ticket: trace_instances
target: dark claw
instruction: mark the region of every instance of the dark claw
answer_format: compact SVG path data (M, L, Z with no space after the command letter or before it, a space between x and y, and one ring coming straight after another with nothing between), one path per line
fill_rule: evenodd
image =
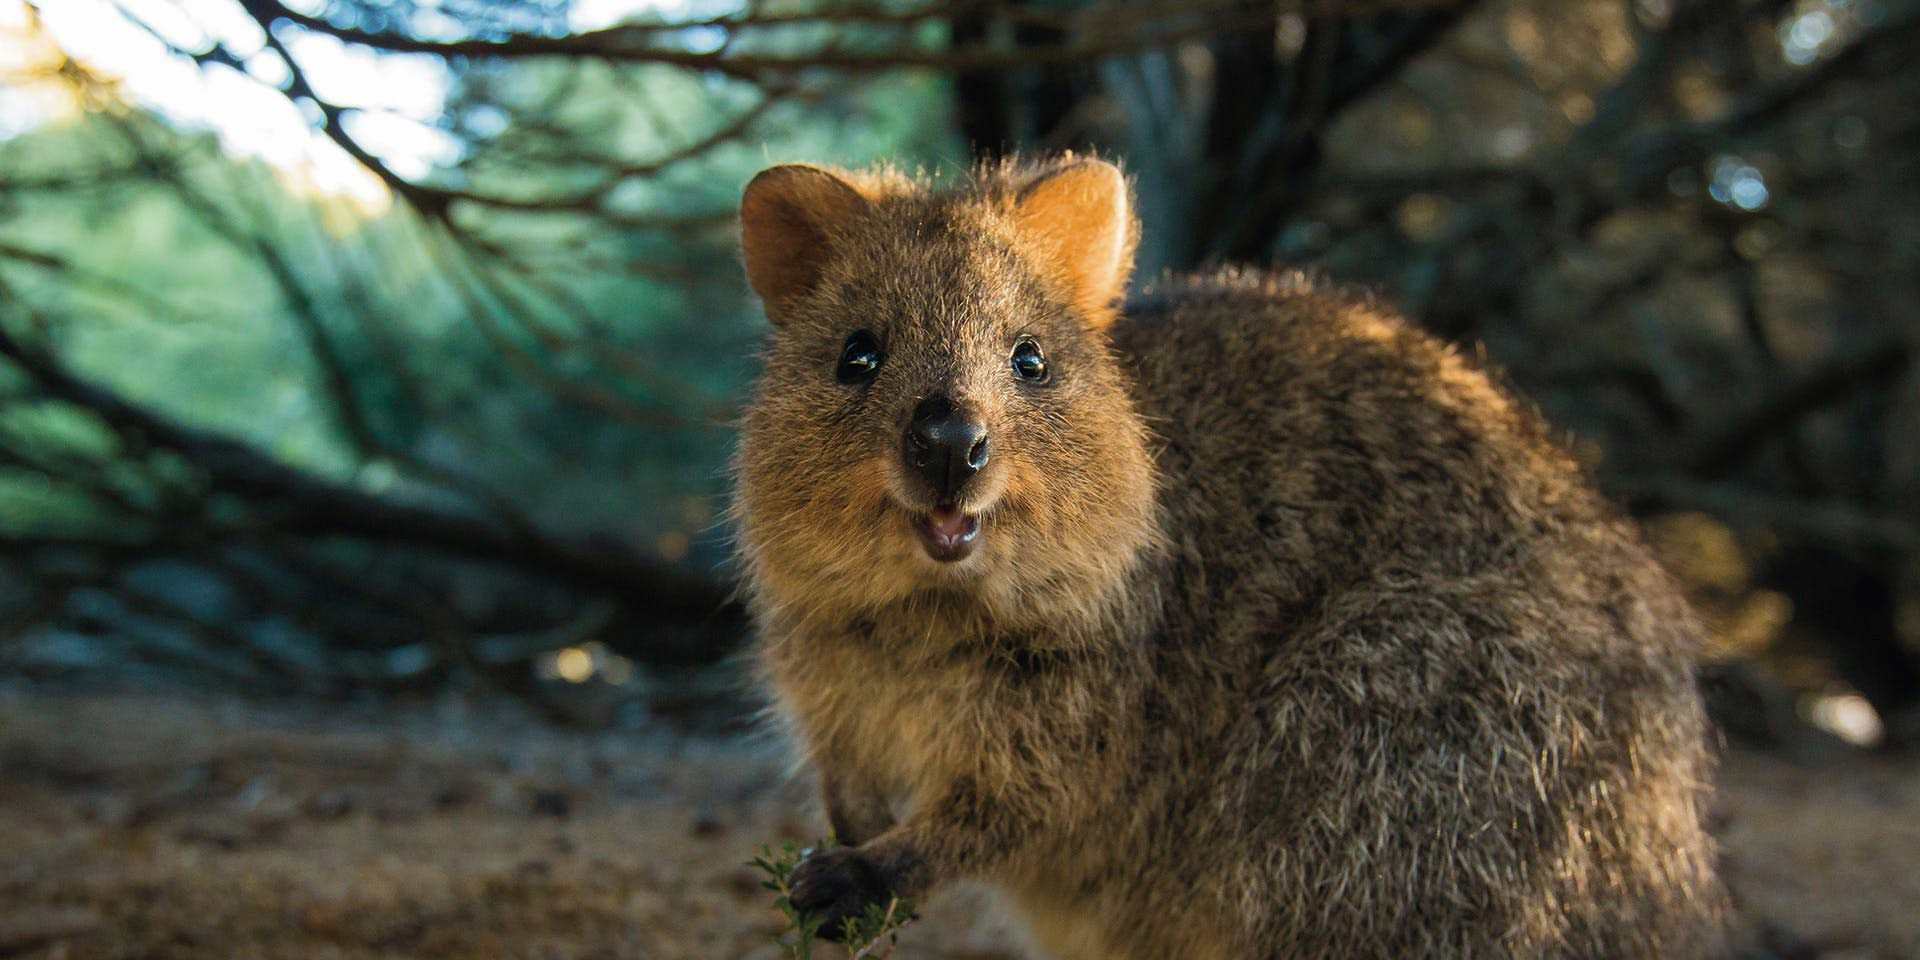
M789 899L794 908L809 916L823 919L817 934L821 939L837 942L842 940L845 920L862 916L869 903L885 906L892 896L889 886L881 872L855 849L842 847L810 854L795 870L790 882Z

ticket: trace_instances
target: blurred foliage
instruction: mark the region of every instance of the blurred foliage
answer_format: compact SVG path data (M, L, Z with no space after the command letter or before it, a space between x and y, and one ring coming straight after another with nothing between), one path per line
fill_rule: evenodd
M0 168L23 178L166 157L168 174L83 192L23 193L0 223L0 243L60 260L63 268L8 274L18 296L51 316L46 342L73 370L174 418L249 440L289 463L381 491L403 481L403 473L346 429L311 343L326 341L377 445L488 479L489 486L529 506L538 520L578 532L613 529L642 543L670 533L708 540L731 442L725 425L751 371L763 322L741 293L731 225L723 219L670 238L635 231L590 238L560 233L497 290L465 291L429 227L399 212L370 216L346 198L302 195L260 162L229 158L210 135L177 132L143 114L106 118L96 113L0 143ZM946 131L925 129L938 88L928 82L833 102L838 124L771 123L796 132L792 142L766 141L767 152L861 162L937 141ZM695 218L730 206L744 180L765 165L762 147L734 144L681 166L642 200L650 216ZM10 436L107 461L106 438L69 410L13 409L5 414ZM698 125L711 106L702 90L654 86L661 125ZM567 180L560 165L490 173L483 162L474 183L497 179L537 191ZM596 122L601 133L656 152L670 146ZM498 217L486 212L463 221L461 229L486 236ZM272 249L290 276L277 279L261 259L259 247ZM587 265L596 258L639 261L604 271ZM115 278L111 287L75 284L74 276ZM566 284L556 297L533 292L559 278Z
M612 157L642 157L590 217L482 202L429 212L318 189L306 174L231 154L216 131L191 130L128 103L115 81L54 48L32 83L55 86L85 108L0 141L0 286L15 347L163 424L246 445L237 479L197 462L208 450L150 441L147 422L124 423L2 366L13 392L0 407L0 530L15 561L1 591L21 622L3 655L35 672L149 670L250 680L263 670L285 687L347 691L369 681L436 684L463 658L521 693L557 678L551 648L600 650L589 677L626 679L632 662L585 634L613 630L627 652L658 642L666 623L718 605L730 418L753 368L762 322L739 280L731 211L740 186L774 154L861 164L882 156L959 153L935 103L947 93L935 76L865 87L814 85L784 98L662 66L619 71L555 62L462 65L446 106L450 126L474 125L463 161L431 176L465 196L533 198L590 193ZM287 489L251 489L247 472L278 464L327 486L298 496L364 495L378 500L319 503L319 513L386 505L425 510L407 521L470 522L488 535L454 545L482 565L333 536L324 516L300 518L298 540L274 530ZM642 580L618 617L580 597L580 574ZM708 584L663 612L644 591L676 594L676 581L648 578L649 563L693 570ZM734 614L666 660L708 660L738 643ZM388 595L320 610L372 570ZM517 555L520 537L580 563L549 576L539 554ZM391 533L399 546L446 537L400 524Z

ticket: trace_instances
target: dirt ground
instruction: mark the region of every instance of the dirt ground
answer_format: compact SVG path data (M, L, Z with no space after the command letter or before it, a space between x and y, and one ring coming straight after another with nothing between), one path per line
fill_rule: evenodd
M781 919L745 862L762 843L809 839L822 830L804 782L789 775L775 744L657 734L571 734L455 708L390 711L250 706L162 697L55 697L18 692L0 695L0 958L532 958L558 960L774 960ZM1920 764L1849 757L1809 767L1739 752L1726 761L1716 824L1725 841L1727 872L1744 909L1765 926L1781 957L1917 958L1920 947ZM895 957L942 960L1012 960L1025 956L980 891L960 890L926 903Z

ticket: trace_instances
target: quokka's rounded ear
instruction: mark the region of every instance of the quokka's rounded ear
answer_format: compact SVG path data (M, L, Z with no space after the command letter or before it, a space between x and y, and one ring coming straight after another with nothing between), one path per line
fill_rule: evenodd
M1115 165L1095 159L1083 159L1048 173L1023 188L1015 200L1014 215L1017 229L1051 269L1089 325L1100 330L1111 324L1131 273L1138 230L1125 177Z
M811 289L831 252L831 241L837 227L863 212L870 204L851 184L829 170L808 165L792 164L772 167L756 175L743 192L741 208L742 242L746 273L751 286L764 301L769 320L781 324L793 299Z

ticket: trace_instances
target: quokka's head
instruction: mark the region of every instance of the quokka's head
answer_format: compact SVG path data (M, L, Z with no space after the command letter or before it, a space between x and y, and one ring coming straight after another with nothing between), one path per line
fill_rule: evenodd
M1130 273L1137 229L1121 171L1097 160L1067 158L1047 165L992 167L945 191L888 171L848 172L794 164L768 169L748 184L741 204L745 269L775 328L756 396L748 409L738 462L742 543L754 586L763 599L788 608L827 611L886 604L924 593L975 597L999 621L1017 623L1087 607L1131 568L1152 534L1153 476L1144 429L1106 335Z

